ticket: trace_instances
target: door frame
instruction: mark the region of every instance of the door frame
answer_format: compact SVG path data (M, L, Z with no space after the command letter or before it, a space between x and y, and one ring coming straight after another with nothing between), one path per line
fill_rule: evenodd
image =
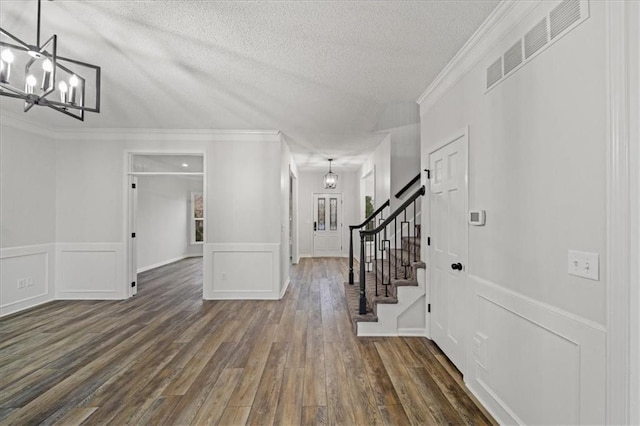
M471 320L475 314L473 307L473 290L468 286L469 266L469 228L468 223L461 232L464 242L461 246L461 256L464 266L461 279L463 280L466 291L464 301L465 307L462 311L467 315L464 322L464 351L464 358L463 365L458 367L464 376L468 370L470 331ZM469 210L469 173L470 165L469 142L469 126L466 126L441 139L433 145L429 147L424 159L425 169L430 169L430 156L434 153L461 138L466 151L465 161L464 195L464 205L465 217ZM433 229L430 198L430 181L424 173L422 183L428 189L423 199L422 213L427 215L425 222L429 224L429 230ZM427 232L423 232L421 239L422 258L427 260L427 271L431 271L433 262L432 257L432 252L427 244ZM432 340L432 330L431 313L426 309L425 322L426 337ZM426 290L427 304L432 302L432 282L430 272L426 272L427 284Z
M315 205L314 200L316 195L326 194L329 195L340 195L340 201L339 227L338 227L340 246L340 255L337 257L342 257L344 249L343 248L343 239L344 217L344 193L340 192L313 192L311 199L312 206L311 207L311 221L312 223L315 213ZM315 232L312 227L311 233L312 257L316 257L315 248Z
M169 150L153 149L155 150L143 149L123 149L123 172L122 176L123 182L123 210L122 214L123 222L123 251L125 270L125 275L123 278L123 292L124 298L130 298L137 293L137 278L135 282L135 289L132 289L130 278L132 271L137 270L137 266L132 263L137 262L136 255L132 256L132 250L136 247L131 242L131 234L133 225L132 218L135 213L130 194L130 176L153 175L177 176L194 175L194 173L177 172L139 173L133 172L133 155L158 155L169 156L173 155L188 156L201 156L203 159L203 171L201 175L203 182L203 195L205 206L207 205L207 153L202 150L179 150L173 149ZM209 221L209 209L205 207L204 217L205 225L205 232L203 244L203 257L207 241L206 228ZM206 280L203 277L203 297Z

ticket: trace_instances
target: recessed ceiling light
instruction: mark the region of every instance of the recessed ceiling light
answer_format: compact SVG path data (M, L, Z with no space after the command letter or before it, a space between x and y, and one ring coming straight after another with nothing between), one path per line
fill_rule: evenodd
M186 163L184 163L183 162L182 167L186 167L185 168L190 166Z

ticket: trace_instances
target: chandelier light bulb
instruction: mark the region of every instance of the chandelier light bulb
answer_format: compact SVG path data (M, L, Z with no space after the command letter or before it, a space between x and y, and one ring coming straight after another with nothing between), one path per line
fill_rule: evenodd
M67 103L67 95L68 87L66 82L65 81L61 81L58 86L60 94L60 101L63 103Z
M41 88L43 91L47 91L51 89L53 85L52 78L53 68L53 64L51 60L47 58L43 61L42 66L43 72L43 76Z
M25 92L28 94L33 94L35 85L36 85L37 81L36 77L31 74L26 77L25 83Z
M76 105L77 91L77 87L79 82L78 78L75 74L70 77L69 82L70 87L68 100L70 104L75 105Z
M53 70L53 64L51 60L47 59L45 59L42 64L42 69L46 72L52 72Z
M0 55L0 59L5 62L9 64L13 63L14 59L14 55L12 51L9 49L4 49Z
M9 49L4 49L0 54L0 82L5 84L9 83L10 72L11 70L11 65L14 60L14 56L13 52Z

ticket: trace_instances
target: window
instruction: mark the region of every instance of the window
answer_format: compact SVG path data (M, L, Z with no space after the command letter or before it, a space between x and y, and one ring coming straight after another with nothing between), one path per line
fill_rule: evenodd
M202 193L192 193L191 196L192 216L192 220L191 243L193 244L204 243L204 199Z

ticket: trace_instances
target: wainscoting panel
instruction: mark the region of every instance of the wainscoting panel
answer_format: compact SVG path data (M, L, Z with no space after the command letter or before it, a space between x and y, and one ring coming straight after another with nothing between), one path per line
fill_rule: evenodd
M204 250L204 299L280 299L279 261L280 244L206 244Z
M62 243L57 245L56 265L56 299L121 299L126 298L126 282L124 274L124 268L123 247L122 243Z
M8 315L53 300L54 294L54 267L55 245L51 244L0 249L0 316Z
M465 379L469 387L501 423L538 424L603 424L605 420L605 331L603 327L584 319L543 304L476 277L468 276L476 290L477 318L471 338L470 358L473 366Z

